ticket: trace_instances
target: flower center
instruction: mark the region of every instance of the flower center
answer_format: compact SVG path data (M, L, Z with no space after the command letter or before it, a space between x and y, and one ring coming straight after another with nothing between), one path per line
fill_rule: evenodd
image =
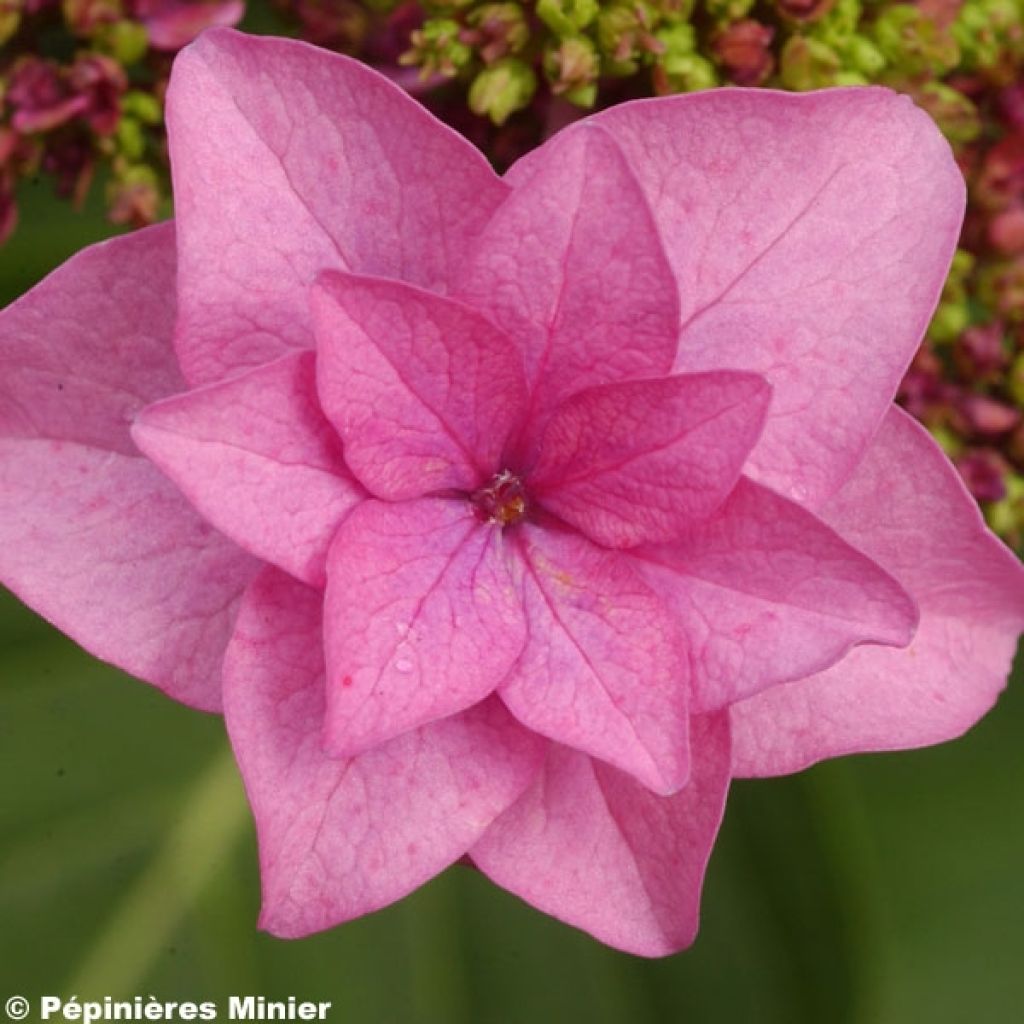
M471 495L471 500L477 517L484 522L504 527L513 525L523 520L527 510L527 498L525 488L522 481L508 470L504 470L494 476L488 484Z

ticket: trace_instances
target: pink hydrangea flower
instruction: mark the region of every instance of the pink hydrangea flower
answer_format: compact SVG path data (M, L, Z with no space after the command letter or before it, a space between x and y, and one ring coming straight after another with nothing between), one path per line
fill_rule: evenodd
M223 710L259 828L266 928L281 936L306 935L394 901L462 857L532 904L624 950L660 956L693 941L702 878L732 776L773 776L849 751L913 747L957 736L989 708L1003 685L1024 619L1024 571L986 528L953 469L926 433L890 402L933 310L958 233L964 189L946 145L925 115L885 89L846 89L798 96L737 89L626 104L568 127L499 179L480 155L386 80L356 63L300 44L211 30L177 59L167 103L178 220L83 251L0 318L0 578L90 651L197 707Z

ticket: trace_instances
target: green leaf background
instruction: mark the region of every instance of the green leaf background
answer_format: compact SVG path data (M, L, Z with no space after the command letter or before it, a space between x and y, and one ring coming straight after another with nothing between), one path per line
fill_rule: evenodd
M219 718L187 710L85 654L5 594L0 595L0 1002L9 995L145 996L196 1001L246 994L332 1001L331 1020L369 1024L487 1024L695 1022L778 1024L1013 1024L1024 1019L1024 704L1020 655L1013 682L994 712L964 739L930 750L844 759L790 778L736 783L705 888L702 932L690 952L652 963L612 951L525 906L472 871L456 867L400 904L324 935L286 943L257 932L259 885L253 828ZM23 188L23 224L1 256L0 301L9 301L82 245L109 234L97 204L76 217L48 197L43 183Z

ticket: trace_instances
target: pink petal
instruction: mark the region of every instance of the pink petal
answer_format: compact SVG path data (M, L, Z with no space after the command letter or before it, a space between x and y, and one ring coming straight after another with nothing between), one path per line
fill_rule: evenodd
M138 418L131 434L142 450L173 480L209 521L247 550L315 586L323 586L327 548L342 517L366 495L346 468L338 438L317 404L314 352L299 352L235 378L148 406Z
M523 560L523 588L527 635L526 647L518 664L498 692L522 724L561 743L600 758L635 776L642 784L660 794L674 793L685 784L689 771L686 663L679 650L675 626L664 607L622 554L597 547L577 534L525 525L516 529Z
M649 200L677 278L683 308L677 370L747 369L764 374L774 388L771 415L752 461L755 478L802 502L820 502L848 477L882 419L935 306L957 240L964 204L964 185L947 145L931 120L905 97L880 89L837 89L801 95L730 89L617 106L593 118L621 144ZM517 184L543 159L539 153L512 177Z
M206 383L275 358L292 348L313 346L305 289L322 269L333 268L399 278L436 289L446 289L470 242L507 191L477 150L384 78L357 62L295 41L244 36L227 29L209 30L177 57L167 99L180 253L178 348L189 383Z
M329 555L326 603L327 710L325 745L336 755L351 755L421 725L458 712L486 698L506 676L523 649L525 627L521 603L507 568L502 531L481 524L467 502L428 499L394 504L369 501L353 512L339 530Z
M692 520L710 515L737 482L742 465L761 431L771 391L758 375L721 372L606 385L575 394L554 413L544 434L539 461L530 474L530 491L546 508L602 544L618 547L668 540L684 531Z
M663 956L690 945L696 936L702 879L723 812L729 776L729 735L726 715L694 717L691 732L693 771L688 785L673 797L658 797L630 777L574 751L551 745L543 772L521 798L493 824L471 851L473 862L493 880L541 910L586 931L606 944L644 956Z
M18 596L95 655L149 681L185 703L211 710L220 706L220 664L240 595L256 563L199 519L178 492L135 449L128 432L132 417L146 404L182 386L170 342L173 315L174 250L172 225L161 225L84 250L0 315L0 577Z
M827 672L762 693L732 708L736 737L736 773L746 775L773 775L793 771L824 758L856 751L911 748L941 742L961 734L991 707L1005 683L1024 622L1024 567L987 529L956 473L934 441L906 413L893 408L870 451L844 488L826 505L823 514L841 533L893 573L915 596L921 608L921 626L907 650L860 648Z
M617 145L601 129L591 128L561 137L545 149L546 156L503 204L483 232L470 259L466 278L459 284L460 294L484 311L523 346L534 411L531 427L536 438L548 413L560 399L585 387L634 376L660 376L669 370L676 347L678 310L675 286L649 208Z
M895 579L805 509L750 481L742 480L730 497L708 521L697 524L673 543L632 551L644 576L683 627L690 645L693 705L700 710L716 710L769 687L817 672L839 661L855 644L868 643L905 647L912 639L919 618L915 602Z
M194 39L203 31L213 26L233 26L241 20L245 12L245 3L241 0L169 0L137 6L138 15L146 29L150 45L155 49L175 52Z
M140 408L184 386L169 342L174 322L174 285L175 263L173 224L166 223L88 248L79 253L26 295L3 311L0 321L0 436L67 440L128 455L137 454L128 428Z
M318 744L324 712L324 670L321 643L320 595L273 569L266 569L248 590L225 662L225 708L227 724L258 827L263 887L262 927L281 937L297 937L326 928L397 900L458 859L534 778L541 755L539 744L513 721L495 699L459 716L422 728L351 760L336 760L325 755Z
M174 486L145 460L62 441L0 439L0 578L20 598L91 653L151 683L183 703L206 710L220 710L220 666L240 596L258 565L194 514Z
M473 491L504 467L499 464L510 433L521 418L525 397L520 358L512 341L472 309L451 300L396 282L330 273L321 277L313 295L313 315L320 351L318 378L322 407L345 441L346 461L358 478L377 496L393 500L412 498L434 491L455 488Z

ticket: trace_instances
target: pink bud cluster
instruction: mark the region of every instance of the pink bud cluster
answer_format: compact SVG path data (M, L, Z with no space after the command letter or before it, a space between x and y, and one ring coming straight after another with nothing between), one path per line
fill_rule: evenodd
M968 182L970 200L960 250L926 346L918 353L901 386L901 403L940 438L994 528L1018 550L1024 543L1024 83L1015 81L1007 85L977 76L962 76L952 82L985 116L985 129L973 140L958 146L958 159Z
M16 182L42 171L52 177L58 194L80 205L88 193L98 166L105 166L109 175L108 202L112 221L140 226L156 220L166 188L162 104L171 55L211 24L235 24L244 12L244 0L66 0L62 5L49 0L9 0L0 7L0 207L0 244L10 236L17 223Z

